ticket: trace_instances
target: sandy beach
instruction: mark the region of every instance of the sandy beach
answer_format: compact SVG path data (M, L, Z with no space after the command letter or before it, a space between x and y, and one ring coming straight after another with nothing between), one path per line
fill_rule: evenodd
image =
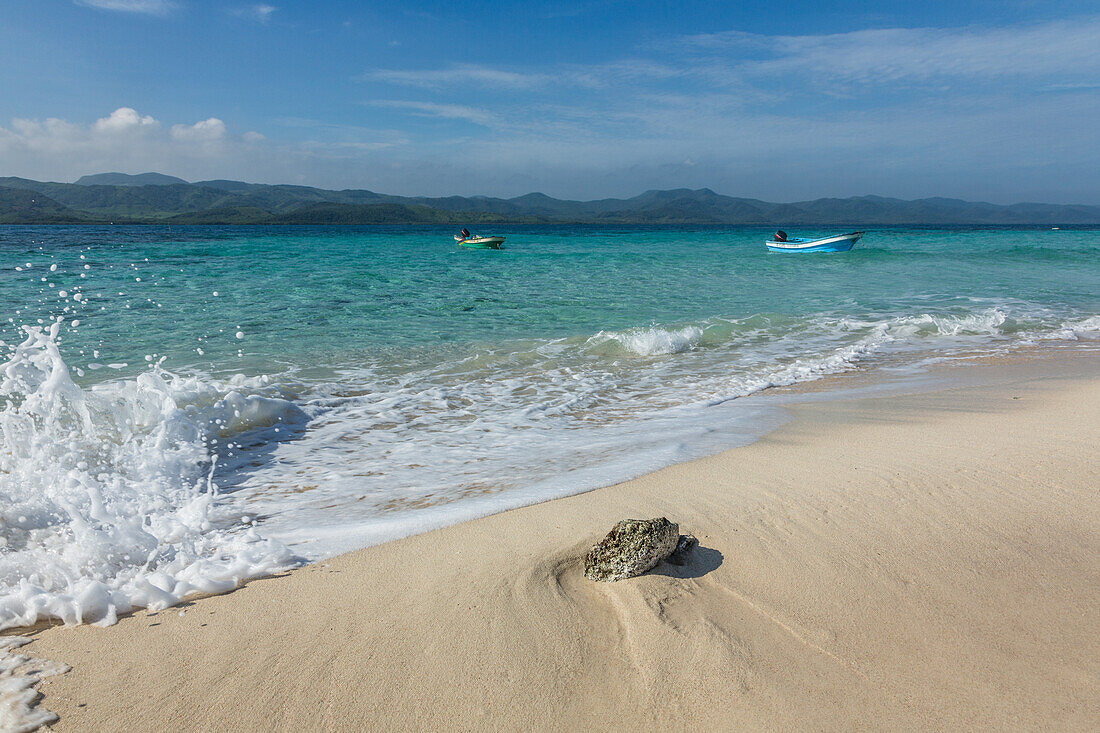
M1088 730L1100 716L1100 521L1095 448L1100 431L1100 359L1088 357L991 367L1000 375L983 386L950 384L922 393L795 404L791 422L751 445L588 493L507 512L360 551L165 611L124 617L115 627L39 628L25 653L70 664L73 671L41 682L42 705L61 715L56 731L161 730L603 729L804 730ZM699 538L700 547L686 567L661 566L643 577L601 585L582 578L581 557L618 519L665 516Z
M891 4L866 12L847 3L483 2L325 3L75 0L0 3L0 55L10 68L0 106L0 733L399 731L1100 732L1100 52L1100 4L1058 2Z

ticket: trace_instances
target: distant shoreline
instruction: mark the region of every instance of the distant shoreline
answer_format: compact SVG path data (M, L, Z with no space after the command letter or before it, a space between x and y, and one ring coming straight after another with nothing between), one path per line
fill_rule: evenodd
M4 222L0 221L0 227L132 227L153 228L176 227L192 229L220 227L300 229L320 228L377 229L388 228L421 228L448 231L465 222L445 223L399 222L350 224L346 223L275 223L206 222L202 223L156 221ZM569 228L600 231L604 230L627 229L634 231L698 231L703 230L726 231L760 230L769 231L784 224L656 223L635 224L619 223L565 222L560 221L532 223L501 221L489 225L494 227L521 228L525 230L539 230ZM1014 224L988 225L963 223L935 223L931 224L873 224L871 230L907 231L1018 231L1022 232L1051 231L1052 227L1042 224ZM826 223L797 224L800 229L856 229L857 224ZM1054 228L1055 231L1100 231L1099 223L1070 225Z
M1032 203L1000 205L943 198L908 200L871 196L779 203L719 194L709 189L649 191L628 199L561 200L537 192L507 199L480 196L412 197L389 195L366 190L329 190L300 186L256 184L232 181L213 181L143 185L40 182L16 177L0 177L0 224L147 225L404 225L446 225L450 226L535 225L759 227L899 227L1072 228L1100 226L1100 206Z

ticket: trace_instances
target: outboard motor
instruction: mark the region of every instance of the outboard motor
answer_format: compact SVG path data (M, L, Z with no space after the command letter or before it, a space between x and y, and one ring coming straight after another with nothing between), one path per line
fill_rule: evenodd
M778 242L787 242L787 235L783 230L778 230L774 235L774 240Z
M470 233L468 229L464 228L460 231L461 236L465 239L469 238L470 237Z

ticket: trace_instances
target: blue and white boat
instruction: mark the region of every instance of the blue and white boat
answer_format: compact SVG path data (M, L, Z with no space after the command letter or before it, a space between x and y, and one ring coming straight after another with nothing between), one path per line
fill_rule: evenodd
M766 240L765 243L769 250L775 252L841 252L851 250L862 237L863 232L855 232L815 239L797 238L787 238L784 232L780 231L770 240Z

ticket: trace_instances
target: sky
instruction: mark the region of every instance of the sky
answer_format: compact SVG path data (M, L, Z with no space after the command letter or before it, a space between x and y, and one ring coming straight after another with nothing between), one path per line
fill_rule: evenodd
M943 196L986 201L1100 204L1100 1L982 0L939 2L782 0L727 2L609 0L330 2L177 0L4 0L0 7L0 174L63 182L103 171L166 173L194 181L216 178L371 190L401 195L520 195L536 191L563 198L625 197L651 189L710 188L720 193L782 202L870 194L907 198Z

